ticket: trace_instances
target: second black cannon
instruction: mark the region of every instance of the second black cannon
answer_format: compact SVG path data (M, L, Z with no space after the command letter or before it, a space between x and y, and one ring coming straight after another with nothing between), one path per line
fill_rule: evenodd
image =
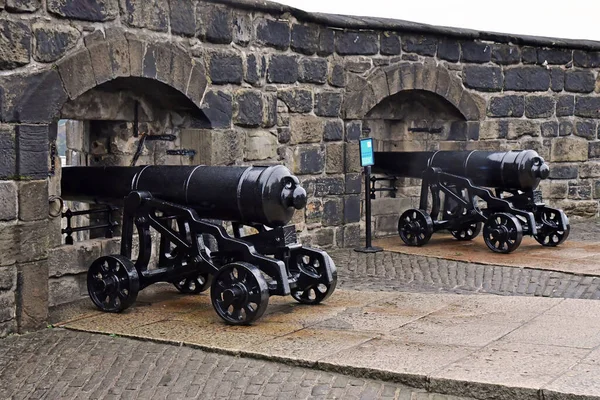
M549 177L549 167L538 153L532 150L516 150L507 152L484 151L386 152L375 152L374 172L402 177L421 178L421 189L419 207L405 211L399 218L398 231L401 238L407 245L418 246L426 244L435 231L448 230L457 240L473 240L482 230L485 243L493 252L508 253L518 249L524 235L532 235L542 246L556 246L564 242L569 235L570 227L568 219L563 211L546 205L538 188L540 181Z

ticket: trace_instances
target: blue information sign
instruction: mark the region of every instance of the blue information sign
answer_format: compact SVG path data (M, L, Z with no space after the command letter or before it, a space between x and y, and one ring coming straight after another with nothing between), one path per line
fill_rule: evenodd
M374 160L373 139L368 137L367 139L360 139L361 166L365 167L366 166L370 166L374 165Z

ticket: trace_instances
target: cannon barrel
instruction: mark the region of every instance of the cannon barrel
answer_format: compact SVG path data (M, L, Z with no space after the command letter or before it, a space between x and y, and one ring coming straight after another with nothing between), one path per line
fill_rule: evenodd
M293 216L295 210L304 208L306 204L306 192L300 185L299 180L284 166L239 167L235 166L202 166L197 166L81 167L65 167L62 171L61 189L63 199L87 202L121 202L132 191L146 191L156 198L192 208L196 211L201 218L207 218L259 224L275 227L287 224Z
M430 167L438 168L447 173L461 176L471 179L475 185L506 189L514 189L523 191L536 189L541 179L546 179L549 174L549 168L542 157L534 150L519 150L503 152L474 150L476 151L444 151L422 152L375 152L373 171L377 173L386 173L404 177L420 178L425 170Z

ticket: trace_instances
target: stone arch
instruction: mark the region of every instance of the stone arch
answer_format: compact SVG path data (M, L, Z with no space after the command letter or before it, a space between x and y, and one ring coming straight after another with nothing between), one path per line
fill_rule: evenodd
M344 105L344 114L347 119L362 119L371 110L385 99L402 91L411 90L422 90L437 94L456 107L467 121L477 121L485 117L485 100L479 96L465 89L461 80L441 64L429 63L402 62L386 67L380 67L376 69L368 76L364 78L356 75L351 75L348 80L347 89Z
M57 119L63 104L69 100L73 100L88 91L115 79L132 77L152 79L165 84L176 90L186 97L201 111L201 104L207 85L207 79L204 64L195 60L184 50L175 43L158 42L143 36L130 34L118 28L110 28L103 32L98 30L84 38L84 48L79 48L60 59L48 70L26 75L7 83L5 98L11 102L11 114L4 118L8 122L47 124Z

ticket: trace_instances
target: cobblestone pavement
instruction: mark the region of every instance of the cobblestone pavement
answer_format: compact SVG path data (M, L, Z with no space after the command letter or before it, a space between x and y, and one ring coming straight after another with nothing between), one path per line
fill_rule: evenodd
M429 257L388 252L370 254L358 253L348 249L329 252L338 267L338 287L356 290L369 290L425 292L482 293L505 295L534 296L587 299L600 299L600 277L534 269L477 264ZM569 240L586 241L600 241L600 219L573 222Z
M210 353L193 348L57 329L50 329L36 333L6 338L0 341L0 399L56 399L60 398L79 399L184 399L191 398L210 399L217 398L240 399L362 399L459 400L464 398L429 393L397 384L345 376L340 374L302 368L271 362Z
M357 253L352 250L338 250L330 253L338 268L338 287L347 289L377 291L377 290L392 291L471 293L483 293L503 295L535 296L588 299L600 299L600 277L580 275L552 271L479 264L389 252L383 252L372 254Z

